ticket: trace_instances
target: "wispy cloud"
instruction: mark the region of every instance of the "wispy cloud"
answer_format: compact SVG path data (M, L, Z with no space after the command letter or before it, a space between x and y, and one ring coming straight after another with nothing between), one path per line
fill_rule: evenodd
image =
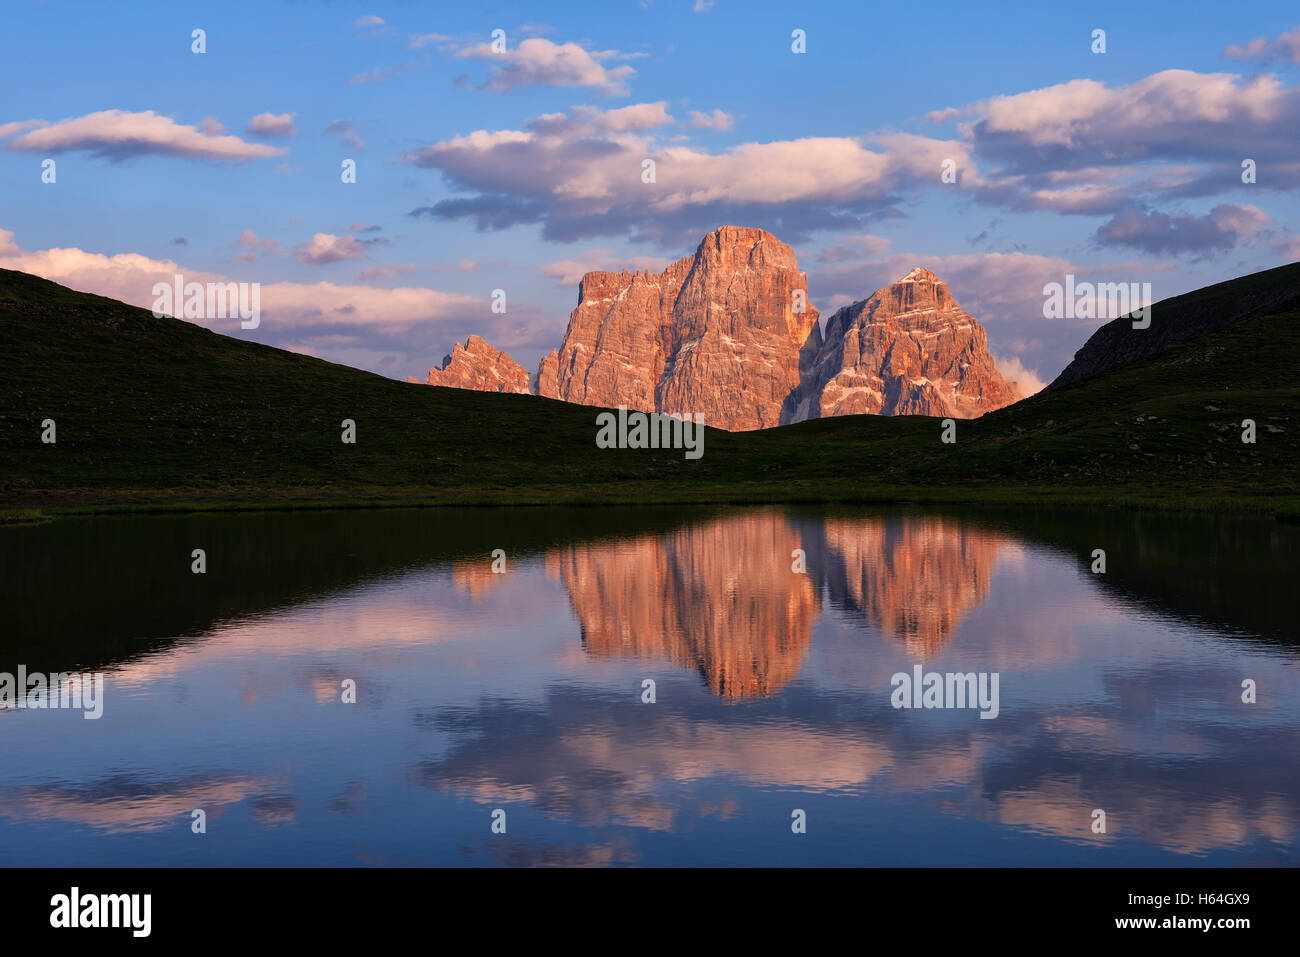
M364 141L359 137L358 126L354 122L342 120L334 120L325 128L326 132L335 135L346 145L357 150L362 150L365 146Z
M544 276L553 280L557 286L571 287L577 284L586 273L594 271L640 271L661 272L670 264L668 259L649 256L620 256L610 249L592 249L572 258L553 262L539 267L538 271Z
M1243 45L1231 44L1222 52L1224 58L1265 62L1300 63L1300 26L1290 31L1282 33L1278 38L1271 40L1264 37L1256 38Z
M722 131L731 129L734 124L734 118L720 109L714 109L711 114L693 110L689 111L690 121L690 126L694 128L702 128Z
M374 82L380 82L409 69L417 65L417 60L408 60L394 66L377 67L372 70L353 75L348 81L349 85L357 85Z

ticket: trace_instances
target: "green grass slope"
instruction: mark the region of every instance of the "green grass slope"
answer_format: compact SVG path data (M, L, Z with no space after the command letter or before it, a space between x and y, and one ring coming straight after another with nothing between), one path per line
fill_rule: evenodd
M236 507L367 504L485 504L820 501L1112 504L1296 512L1300 455L1300 310L1246 320L1062 389L1043 393L975 421L958 421L956 445L941 444L939 419L859 416L818 420L756 433L707 432L704 457L694 461L673 450L601 450L595 444L597 410L529 396L488 394L409 384L233 338L16 272L0 270L0 511L10 518L45 511L156 507ZM1257 443L1240 442L1241 419L1257 421ZM357 444L342 444L340 422L357 421ZM57 444L41 443L41 421L57 422Z

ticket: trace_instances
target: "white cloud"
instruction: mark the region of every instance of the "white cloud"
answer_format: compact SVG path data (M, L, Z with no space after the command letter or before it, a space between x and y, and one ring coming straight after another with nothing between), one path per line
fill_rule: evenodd
M720 109L714 109L711 114L693 110L689 111L690 121L690 126L694 128L702 128L722 131L731 129L734 124L734 118Z
M469 314L487 313L487 301L415 286L390 289L331 283L262 282L261 301L264 316L261 331L289 333L294 326L361 326L397 333L424 322L459 319ZM0 228L0 266L30 273L84 292L105 296L148 309L154 301L152 289L156 282L172 283L177 272L183 274L187 282L228 282L232 277L185 268L172 260L159 260L133 253L105 255L68 247L26 252L13 242L14 232ZM229 321L213 320L198 323L222 331L232 331Z
M208 135L196 127L182 124L152 111L138 112L106 110L41 126L25 133L8 143L8 149L49 154L84 150L105 158L121 159L137 155L162 155L180 157L239 161L283 155L287 150L267 145L249 143L233 135Z
M618 51L589 51L573 42L558 44L544 38L532 37L501 53L492 52L492 44L485 42L460 50L456 56L495 61L482 88L499 91L530 85L595 88L612 95L627 95L626 78L636 72L629 66L606 67L602 62L623 57Z
M1015 385L1023 398L1032 395L1042 390L1048 384L1040 378L1035 370L1025 368L1020 359L1016 356L1004 357L995 357L995 363L1004 378Z
M293 120L295 113L275 114L265 112L252 118L249 123L247 129L248 134L265 137L293 137L298 135L298 131L294 125Z
M309 242L300 244L295 247L295 254L300 262L317 265L327 264L342 261L366 258L366 244L351 235L339 236L326 233L316 233Z

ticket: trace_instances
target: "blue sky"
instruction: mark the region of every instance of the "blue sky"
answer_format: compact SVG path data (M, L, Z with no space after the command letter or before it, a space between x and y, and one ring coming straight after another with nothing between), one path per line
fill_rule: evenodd
M1294 4L1084 3L910 4L620 0L599 4L260 3L116 4L10 0L0 50L9 72L0 103L0 264L148 306L153 281L169 273L263 283L263 324L254 331L216 320L216 329L396 376L422 375L459 339L476 332L529 367L560 340L584 269L656 268L690 253L706 231L726 223L765 227L794 247L824 316L922 264L934 270L988 330L991 349L1004 367L1050 381L1098 323L1042 318L1042 285L1072 271L1092 280L1150 282L1155 299L1300 258L1296 193L1300 177L1300 13ZM941 159L954 158L960 182L940 183ZM1241 159L1257 160L1257 183L1241 183ZM640 182L643 157L657 160L657 183ZM507 291L506 315L490 312L492 290ZM340 162L357 161L357 183L340 182ZM807 53L791 52L791 30L805 30ZM206 53L191 52L193 29L206 30ZM1106 30L1106 52L1091 52L1093 29ZM505 55L489 50L494 29L505 31ZM57 181L41 182L42 160L53 158Z

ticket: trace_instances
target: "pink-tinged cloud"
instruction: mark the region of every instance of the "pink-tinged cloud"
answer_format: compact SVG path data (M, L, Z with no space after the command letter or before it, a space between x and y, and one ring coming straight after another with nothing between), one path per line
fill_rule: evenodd
M720 109L714 109L711 114L693 110L689 111L690 121L689 125L693 128L709 129L723 131L731 129L734 124L734 118Z
M421 323L463 319L466 315L487 315L487 300L424 288L407 287L392 289L321 282L312 284L266 281L246 274L242 279L261 282L262 323L258 334L287 334L293 327L354 326L398 334ZM13 231L0 229L0 267L30 273L84 292L102 295L148 309L154 304L153 285L158 282L172 283L177 274L183 274L186 282L230 282L231 277L186 268L170 259L159 260L133 253L107 255L68 248L27 251L15 244ZM198 322L224 332L238 331L225 319Z
M1035 394L1043 389L1048 384L1038 375L1036 370L1026 368L1018 356L995 356L995 363L1004 378L1014 384L1023 397Z
M1064 155L1086 157L1092 165L1102 156L1112 163L1172 155L1238 155L1246 142L1257 150L1259 137L1274 143L1289 134L1293 143L1295 132L1284 127L1293 118L1300 103L1300 90L1284 85L1273 75L1248 78L1226 73L1204 74L1186 70L1164 70L1123 87L1111 88L1096 80L1080 79L1019 94L1000 96L969 108L980 117L969 126L976 154L1019 158L1018 167L1033 167L1032 159ZM1223 143L1215 136L1235 132L1243 135L1239 140Z
M932 111L926 113L926 118L931 122L937 124L942 124L950 121L961 115L964 111L950 107Z
M555 285L565 287L576 286L584 275L593 271L648 271L656 273L662 272L671 262L666 258L647 256L620 256L611 249L591 249L573 258L554 262L538 267L540 274L555 281Z
M295 247L295 254L300 262L317 265L366 258L366 244L351 235L339 236L326 233L316 233L309 242L300 244Z
M226 132L227 128L213 117L209 116L200 121L197 125L197 129L206 136L217 136Z
M656 109L631 113L580 108L565 114L548 114L527 124L525 130L480 130L404 154L401 159L416 166L441 170L450 185L479 196L452 199L412 211L413 216L478 219L479 229L503 228L521 222L544 221L546 237L567 239L637 230L653 235L665 223L671 224L673 245L685 234L697 237L723 221L768 225L788 240L796 239L804 222L825 227L838 224L829 207L841 205L863 208L888 205L891 192L911 184L939 187L939 164L945 157L970 162L963 144L906 134L891 134L876 138L885 150L872 149L855 139L837 136L737 145L723 152L708 152L691 146L658 142L653 136L610 129L627 126L614 118L658 118L660 104L642 104ZM781 222L756 223L756 210L781 217ZM646 158L655 161L654 183L644 175Z
M1275 62L1300 64L1300 26L1290 31L1282 33L1277 39L1271 41L1263 37L1256 38L1243 45L1231 44L1223 52L1223 58L1264 62Z
M182 124L152 111L137 112L106 110L49 124L25 133L9 143L7 149L34 153L51 154L73 151L88 151L96 156L116 161L139 155L157 155L190 158L241 161L282 156L287 150L267 145L249 143L234 135L207 135L196 127Z
M279 241L262 238L251 230L246 230L237 238L237 243L244 248L252 252L263 251L277 251L281 245Z
M981 165L966 170L961 183L981 203L1019 210L1042 210L1089 215L1115 215L1149 206L1154 200L1221 195L1239 187L1242 158L1252 157L1267 174L1260 177L1261 189L1283 189L1300 178L1300 130L1293 118L1300 113L1300 87L1286 85L1273 74L1250 78L1228 73L1203 74L1187 70L1166 70L1117 88L1086 78L970 104L961 111L973 117L957 126L973 158ZM1087 173L1067 185L1061 176Z
M262 137L278 137L285 138L297 136L299 132L293 124L294 113L276 114L265 112L252 118L247 127L247 134Z
M457 57L493 61L488 77L480 88L495 91L503 91L525 86L590 87L611 95L627 95L626 78L636 72L627 65L608 67L601 62L620 58L622 54L615 51L589 51L574 42L558 44L544 38L532 37L500 53L494 52L491 43L485 42L458 51Z
M49 122L42 120L27 120L0 124L0 139L6 138L16 133L33 128L48 126Z

